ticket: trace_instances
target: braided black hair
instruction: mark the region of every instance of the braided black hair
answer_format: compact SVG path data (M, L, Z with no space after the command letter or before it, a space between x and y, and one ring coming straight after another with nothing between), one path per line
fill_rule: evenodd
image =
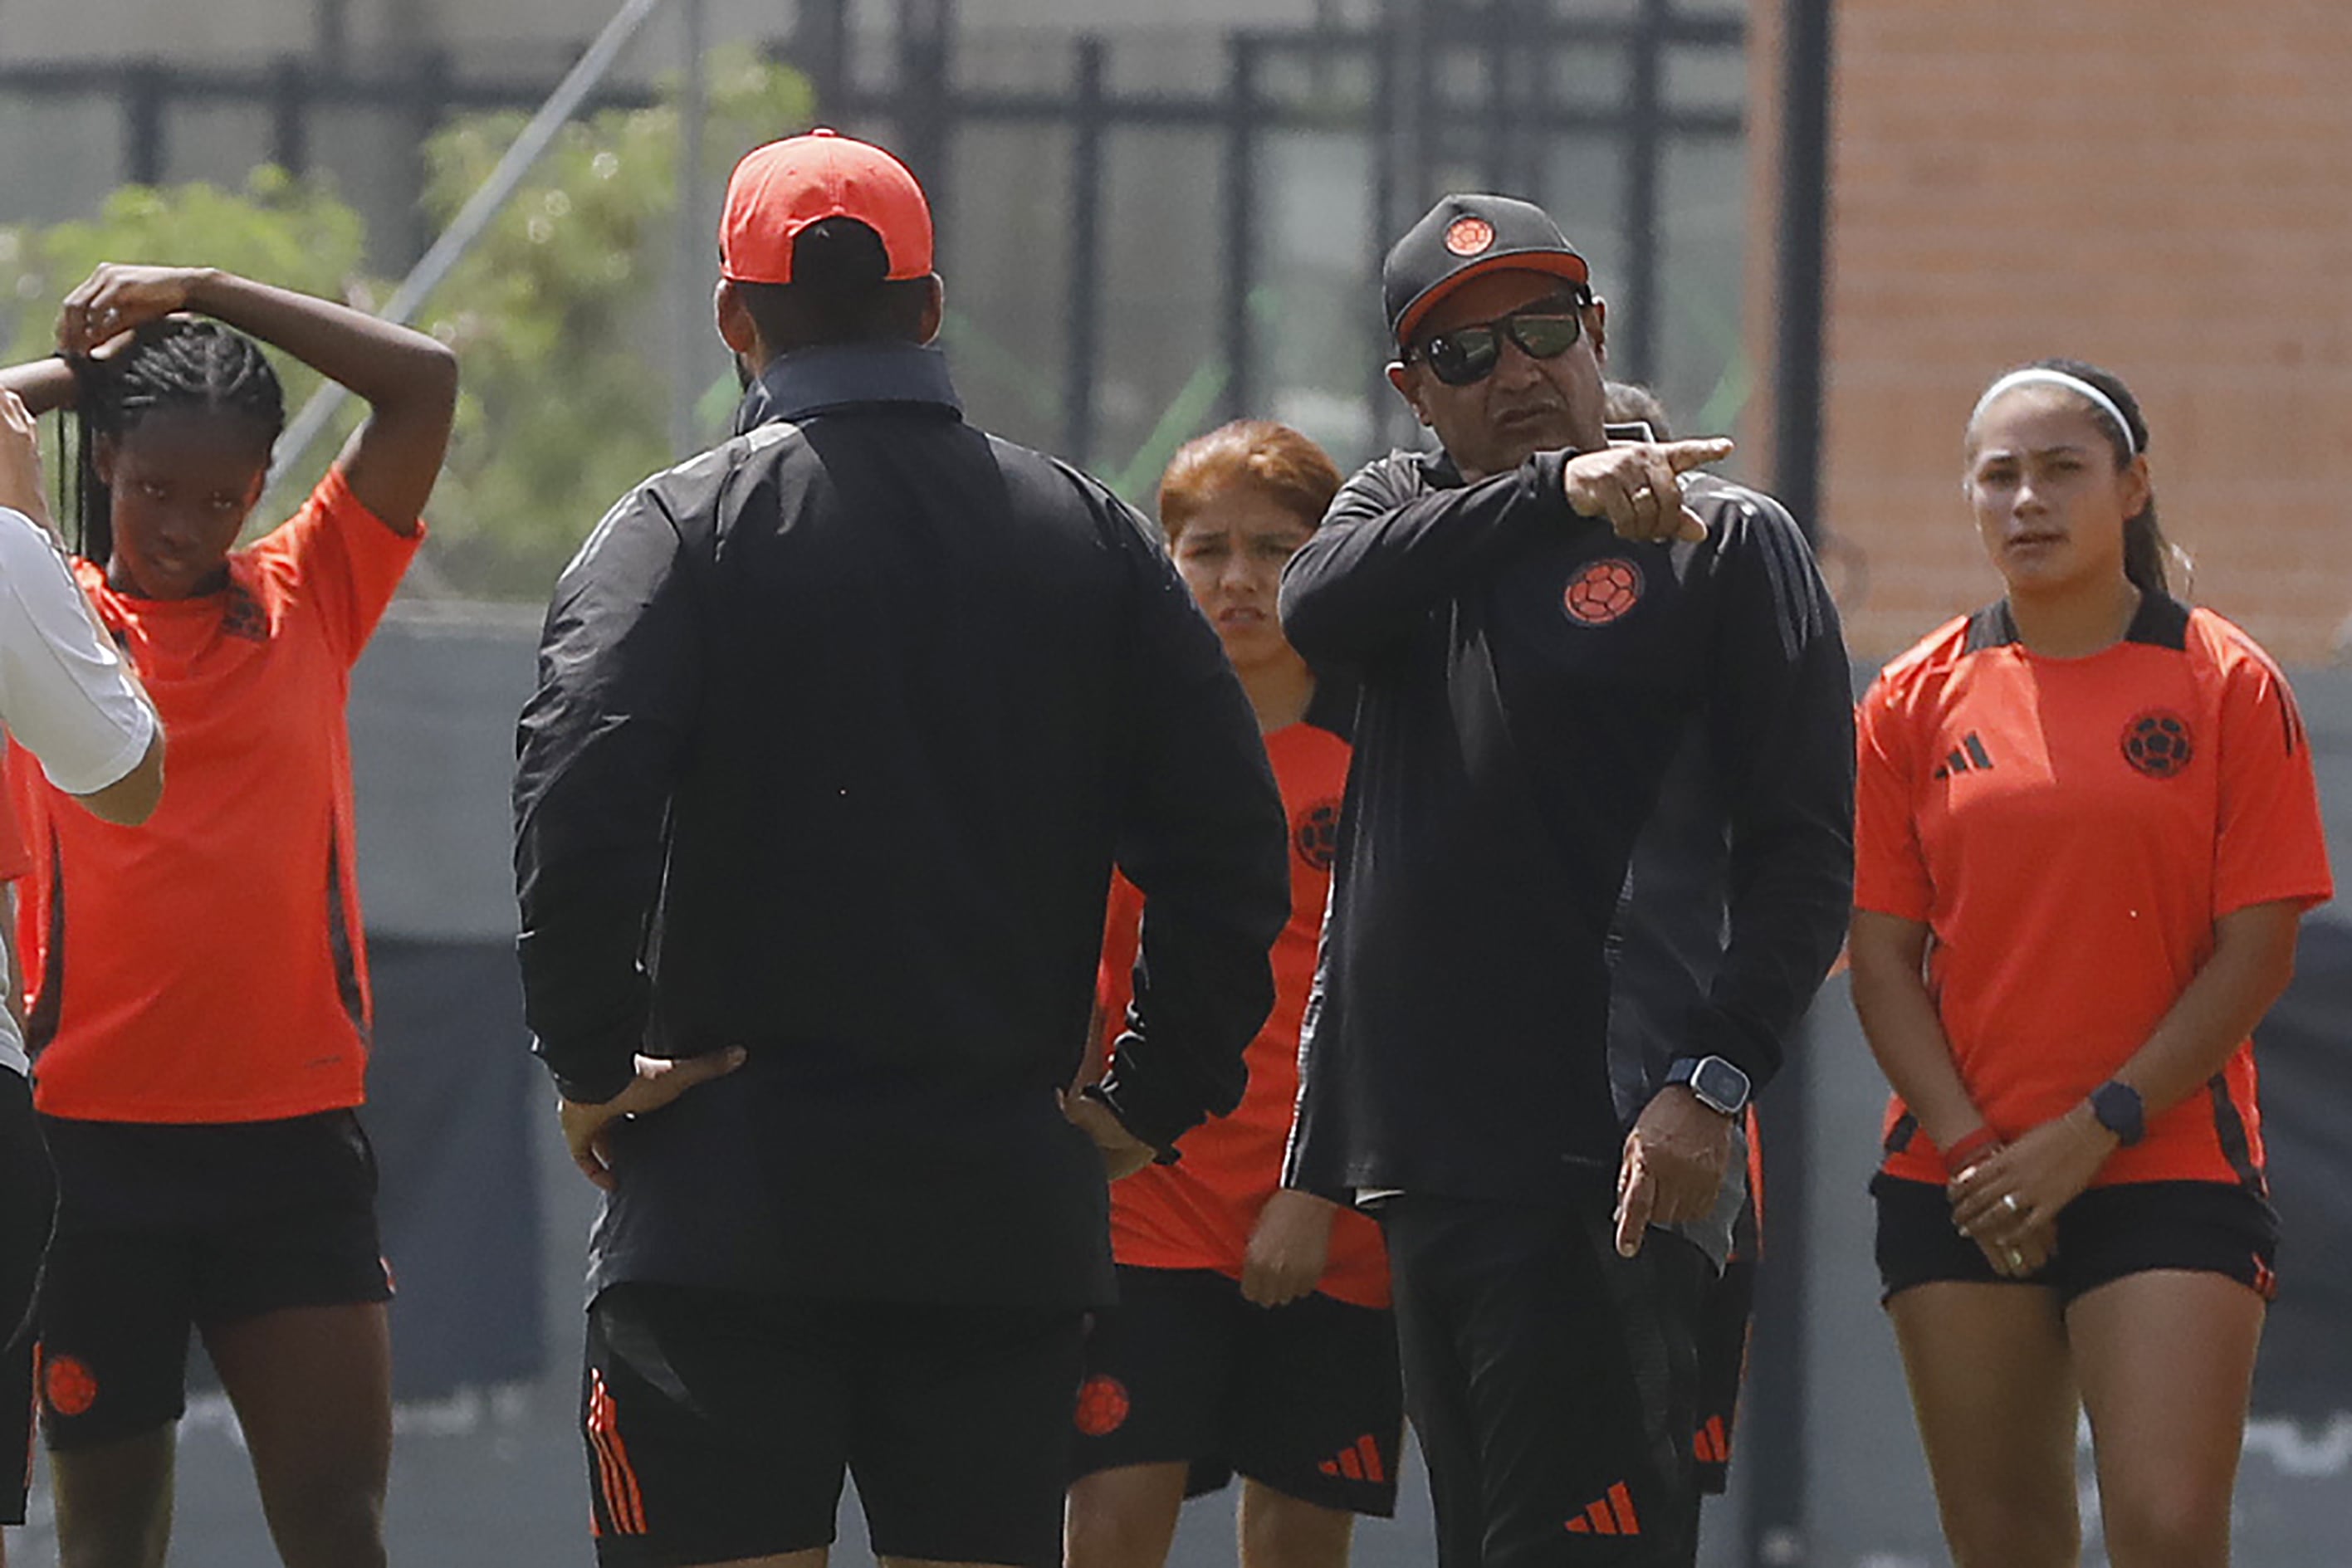
M159 411L194 408L247 419L272 444L285 425L284 389L257 342L213 319L173 317L140 327L125 349L105 359L72 358L68 361L76 382L77 433L73 492L65 507L77 519L76 552L104 568L112 554L112 497L94 461L97 438L120 437Z

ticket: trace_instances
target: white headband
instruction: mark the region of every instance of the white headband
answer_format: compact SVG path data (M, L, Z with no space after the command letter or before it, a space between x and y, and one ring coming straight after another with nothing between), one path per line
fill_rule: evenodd
M2030 367L2006 373L1989 387L1975 405L1969 423L1972 426L1996 399L2021 385L2042 384L2060 386L2085 399L2106 414L2122 435L2126 451L2137 453L2138 446L2130 423L2116 402L2095 385L2073 374L2047 367Z

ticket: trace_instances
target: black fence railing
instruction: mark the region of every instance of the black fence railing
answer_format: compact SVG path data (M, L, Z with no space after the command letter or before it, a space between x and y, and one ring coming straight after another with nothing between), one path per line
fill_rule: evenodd
M800 0L791 34L766 46L809 75L825 119L887 136L933 190L950 260L961 232L983 219L955 188L960 147L974 131L1022 128L1062 141L1067 151L1058 241L1066 282L1049 426L1032 433L1082 460L1099 459L1105 436L1108 144L1139 131L1215 135L1216 320L1202 338L1221 361L1213 409L1230 415L1264 409L1268 370L1254 310L1265 276L1265 149L1272 139L1307 131L1355 139L1364 151L1370 211L1354 271L1367 291L1386 242L1447 185L1466 181L1548 199L1549 153L1569 141L1613 150L1610 224L1621 241L1610 275L1612 372L1642 380L1656 374L1667 263L1661 173L1678 148L1737 148L1744 130L1738 100L1680 101L1667 85L1676 60L1738 64L1746 45L1743 16L1692 0L1388 0L1378 25L1240 29L1223 38L1221 68L1174 85L1124 83L1110 66L1125 39L1094 33L1036 45L1066 59L1059 73L1029 71L1027 85L981 85L963 66L952 0L899 0L887 35L854 32L849 0ZM418 48L383 68L360 72L293 55L241 68L146 61L0 63L0 101L109 100L121 113L120 179L153 183L175 169L173 141L182 110L229 105L261 112L268 129L259 154L299 173L318 162L320 118L366 110L409 134L378 138L377 212L407 215L407 231L377 236L378 259L396 267L420 253L432 237L415 200L423 180L415 148L451 112L537 106L554 77L473 75L443 49ZM1388 429L1391 402L1369 339L1360 396L1368 429ZM588 107L643 106L656 96L642 80L606 84Z

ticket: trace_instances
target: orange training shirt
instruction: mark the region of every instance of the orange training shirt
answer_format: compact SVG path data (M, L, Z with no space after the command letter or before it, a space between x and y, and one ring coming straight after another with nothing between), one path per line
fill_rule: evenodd
M114 593L98 565L79 560L76 570L145 684L169 736L167 784L160 808L142 828L112 827L58 797L21 747L9 759L10 782L35 860L20 892L19 923L38 1109L55 1116L121 1122L202 1123L279 1119L362 1102L369 997L354 870L354 814L345 709L350 673L422 538L398 536L358 502L339 470L331 470L292 519L228 559L229 585L220 592L181 601L148 601Z
M1121 1264L1164 1269L1208 1269L1239 1279L1249 1239L1266 1199L1278 1188L1297 1092L1299 1032L1314 976L1349 754L1346 741L1302 721L1267 736L1268 753L1291 827L1291 915L1271 951L1277 993L1272 1013L1247 1050L1248 1085L1242 1103L1229 1117L1213 1119L1184 1136L1178 1164L1148 1166L1111 1187L1113 1251ZM1318 1290L1342 1301L1379 1309L1390 1305L1384 1242L1374 1220L1345 1208L1334 1216L1328 1262ZM1099 991L1107 1046L1118 1033L1129 1002L1143 899L1134 886L1120 876L1113 881Z
M2212 612L2151 597L2117 645L2079 660L2040 657L2021 645L2004 604L1941 628L1885 670L1863 700L1859 727L1856 906L1930 926L1929 986L1963 1082L1996 1132L2011 1138L2069 1111L2142 1046L2212 952L2214 922L2249 905L2284 900L2307 908L2333 894L2315 784L2302 721L2283 674L2247 634ZM2146 1140L2108 1158L2094 1185L2190 1178L2265 1187L2254 1061L2247 1040L2204 1090L2149 1117ZM1896 1099L1887 1113L1888 1175L1942 1185L1941 1158Z

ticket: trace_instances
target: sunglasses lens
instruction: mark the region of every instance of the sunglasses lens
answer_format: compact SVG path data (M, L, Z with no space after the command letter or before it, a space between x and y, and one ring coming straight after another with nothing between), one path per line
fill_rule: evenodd
M1508 320L1512 338L1518 347L1533 358L1546 360L1558 356L1573 346L1580 334L1580 322L1576 315L1516 316Z
M1467 385L1481 379L1492 371L1498 358L1498 334L1490 327L1469 328L1429 340L1423 354L1433 372L1441 382L1453 386Z

